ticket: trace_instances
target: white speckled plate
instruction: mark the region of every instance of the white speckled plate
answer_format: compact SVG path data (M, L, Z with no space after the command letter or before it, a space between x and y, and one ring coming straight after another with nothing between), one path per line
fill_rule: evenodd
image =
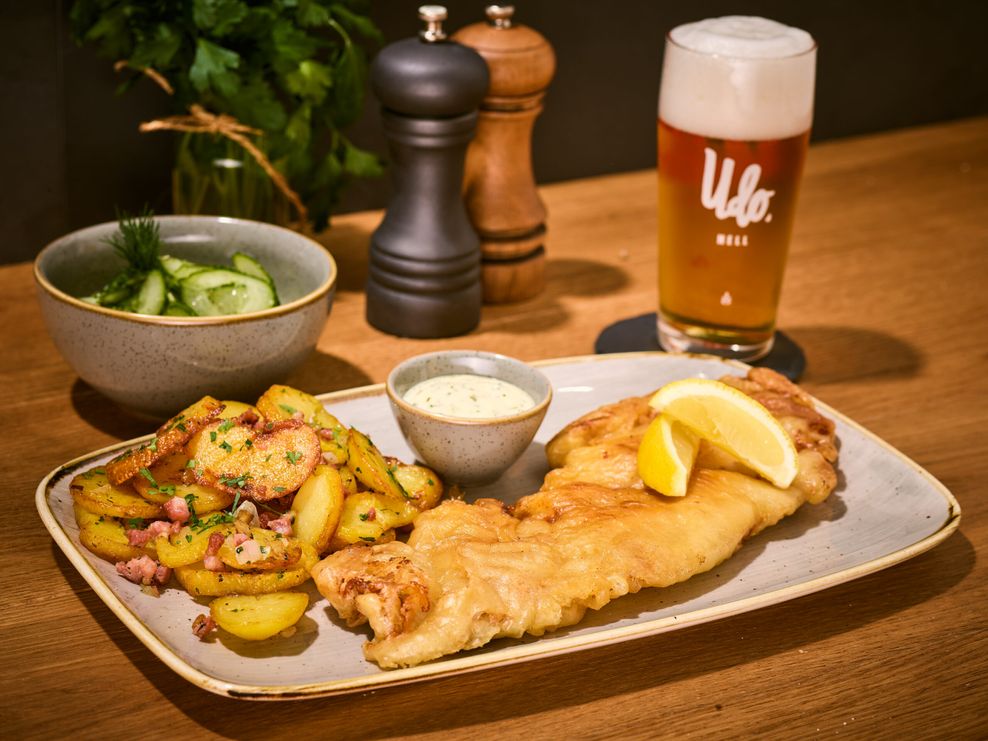
M617 642L729 616L811 593L894 565L937 545L959 526L960 506L948 491L919 466L847 418L822 404L820 409L837 420L842 484L824 505L804 507L792 517L752 539L728 562L683 584L664 589L649 589L614 601L579 624L541 638L497 640L486 647L408 669L384 671L364 660L360 649L370 632L346 629L316 593L295 637L252 644L228 637L204 644L191 635L190 624L204 608L179 589L168 589L156 600L115 574L114 567L80 547L68 486L74 473L103 463L133 440L69 462L49 474L37 488L37 506L42 519L61 549L104 602L152 652L183 677L209 691L238 698L293 699L349 692L490 667ZM469 494L515 499L538 488L545 471L543 444L564 424L598 405L649 391L668 381L689 376L718 377L727 373L744 374L744 366L703 358L647 353L562 359L540 364L554 385L555 398L533 445L499 482ZM392 418L382 385L329 394L320 398L345 423L369 433L384 452L411 461L411 454Z

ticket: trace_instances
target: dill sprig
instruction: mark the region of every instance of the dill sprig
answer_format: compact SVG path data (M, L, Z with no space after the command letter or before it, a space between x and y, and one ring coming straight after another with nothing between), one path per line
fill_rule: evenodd
M121 257L125 259L133 269L144 272L159 268L160 233L158 225L151 210L146 205L140 214L133 216L124 211L118 213L118 232L106 240Z

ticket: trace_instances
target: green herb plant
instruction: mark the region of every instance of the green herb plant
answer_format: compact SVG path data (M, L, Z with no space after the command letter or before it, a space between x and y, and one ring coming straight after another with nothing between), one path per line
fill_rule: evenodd
M227 114L264 133L256 142L302 197L315 229L323 228L348 179L375 176L382 172L378 156L357 147L341 132L361 115L366 71L366 54L358 42L380 44L380 33L367 14L369 2L359 0L76 0L70 11L70 28L78 42L95 44L99 53L115 61L122 60L134 71L122 90L141 77L139 70L150 68L164 76L173 88L177 114L196 102L212 112Z

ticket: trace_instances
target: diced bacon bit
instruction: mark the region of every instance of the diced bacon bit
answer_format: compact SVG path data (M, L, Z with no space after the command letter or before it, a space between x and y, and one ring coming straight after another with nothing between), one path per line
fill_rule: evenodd
M303 412L299 411L295 411L291 416L291 419L301 422L305 423L305 416Z
M316 430L318 436L325 439L334 440L335 442L335 431L331 428L320 428Z
M250 539L250 537L243 533L236 533L230 537L234 538L233 539L233 543L234 547L238 546Z
M366 515L366 521L376 521L376 508L372 507L367 510Z
M236 424L245 425L254 425L261 419L254 409L249 409L245 411L234 420Z
M187 501L181 497L175 496L168 500L163 506L164 512L171 521L178 523L185 523L190 518L190 513Z
M160 520L152 522L146 529L135 529L125 530L128 540L128 544L134 547L144 547L149 541L162 535L167 536L177 534L181 528L181 522L169 522Z
M192 629L193 634L201 640L204 640L210 633L216 629L216 624L212 617L204 614L200 614L193 620Z
M165 586L171 575L171 569L161 565L147 555L124 562L116 562L115 567L119 574L135 584L150 585L155 584Z
M261 527L271 530L289 538L293 533L294 512L291 511L277 517L269 513L263 513L260 518L261 522Z
M222 572L227 570L226 566L217 555L225 540L223 533L212 533L207 543L207 549L203 559L204 566L207 570L215 572Z

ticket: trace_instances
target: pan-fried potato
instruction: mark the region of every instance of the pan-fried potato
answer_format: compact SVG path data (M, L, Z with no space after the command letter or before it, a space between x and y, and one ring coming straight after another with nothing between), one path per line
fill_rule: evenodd
M227 538L219 549L217 555L226 565L234 569L265 571L285 570L294 567L302 558L302 549L300 541L295 538L289 538L271 530L260 528L249 528L250 538L247 542L235 545L232 538ZM249 541L254 541L255 545Z
M233 527L229 524L221 524L198 531L194 530L186 525L177 534L167 537L157 537L154 542L159 562L163 565L173 568L190 565L202 561L206 553L210 537L215 533L221 533L225 536L233 532Z
M308 607L308 595L304 593L287 591L257 595L234 595L217 598L210 603L210 614L221 629L246 640L263 640L278 634L296 624Z
M349 466L354 473L359 482L369 489L399 500L405 499L407 495L392 473L382 455L367 436L355 429L351 429L348 442Z
M76 520L80 527L79 539L86 548L100 557L112 562L125 561L145 555L156 556L153 546L141 547L130 546L124 524L116 518L104 515L97 515L77 505L74 508Z
M325 551L339 523L344 503L344 488L339 472L333 467L326 465L319 465L295 496L291 509L295 513L294 530L296 537L310 544L320 554Z
M347 439L348 431L335 416L328 412L316 398L300 390L281 385L272 385L257 402L257 409L266 420L281 420L294 418L296 414L301 414L303 421L319 432L320 445L334 465L344 465L347 460Z
M261 416L257 408L252 405L238 401L225 400L221 402L225 407L216 419L231 419L236 418L247 412L252 412L256 415Z
M309 579L311 569L319 559L313 548L301 541L302 555L301 561L293 568L281 571L260 572L256 573L235 571L215 572L205 569L201 563L175 568L174 573L181 585L193 596L221 596L235 594L255 595L288 590L301 584Z
M351 544L361 542L379 542L382 535L389 531L412 523L419 512L410 502L369 491L363 491L345 498L341 519L336 531L336 543Z
M404 464L392 458L387 459L393 475L407 495L408 499L418 510L423 511L433 508L438 504L444 493L442 481L434 471L423 466Z
M356 477L349 465L343 465L338 470L344 490L346 496L357 493L358 489L359 489Z
M119 485L131 479L169 454L185 445L199 430L222 412L223 404L212 397L206 396L171 419L159 428L154 439L138 448L130 450L106 464L107 477L113 485Z
M260 432L252 426L234 423L230 420L209 423L188 442L186 449L188 456L197 462L193 470L198 483L233 494L239 493L256 500L265 501L282 497L299 489L322 458L317 434L301 421L287 420L274 423L269 431Z
M183 475L188 469L193 477L195 472L189 469L189 457L182 451L176 451L157 463L146 472L135 478L130 482L139 495L151 501L163 503L175 496L185 498L193 496L192 505L199 515L224 509L232 503L235 494L198 484L188 484L183 482Z
M160 505L149 501L137 495L132 488L110 484L105 468L99 467L76 475L70 483L70 491L77 505L97 515L134 519L150 519L162 517L163 513Z

